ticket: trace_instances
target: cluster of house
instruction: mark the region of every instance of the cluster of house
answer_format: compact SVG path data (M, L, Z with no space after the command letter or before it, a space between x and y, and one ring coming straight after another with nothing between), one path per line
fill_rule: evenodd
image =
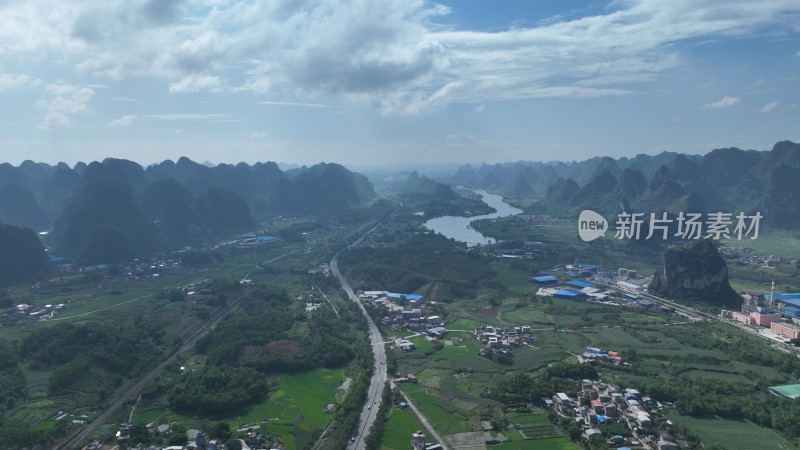
M173 270L181 268L181 264L179 256L174 258L154 258L146 260L135 259L125 264L121 267L122 274L128 278L141 278L158 277L160 272L168 270ZM50 261L56 265L62 274L88 273L90 272L108 270L111 266L107 264L101 264L86 266L82 266L74 265L69 258L61 256L49 255Z
M776 267L782 264L787 264L795 267L796 268L800 268L800 258L770 255L766 256L753 254L753 249L749 247L729 247L723 245L719 247L719 253L738 256L737 263L749 264L766 267Z
M280 237L260 234L248 234L237 237L237 239L230 240L219 243L215 248L223 247L227 246L241 248L247 248L280 240Z
M403 329L414 331L433 338L440 338L445 332L441 316L426 314L425 297L419 294L403 294L384 291L358 291L357 295L361 300L385 308L385 314L381 321L384 325L388 325Z
M800 293L774 294L775 299L772 299L773 294L744 293L744 303L740 312L734 311L722 310L720 316L727 319L758 327L767 328L775 334L791 340L800 338ZM765 302L769 302L770 306L765 306Z
M188 441L186 445L160 446L139 444L129 445L131 424L121 423L116 434L116 444L105 444L95 440L81 450L112 450L124 446L131 450L223 450L227 448L220 439L210 438L198 429L187 429L186 436ZM251 429L245 436L239 439L242 450L285 450L284 444L280 442L270 442L266 436ZM170 424L163 424L156 426L152 424L147 424L150 431L156 433L167 433L170 428Z
M415 450L443 450L444 448L441 444L434 442L425 442L427 436L421 431L417 431L412 433L411 440L411 447Z
M499 351L503 353L510 353L512 349L524 344L528 343L533 339L530 326L520 326L505 328L495 327L486 323L481 323L474 331L474 337L486 346L480 350L480 355L483 356L490 352Z
M0 326L32 321L49 319L53 317L55 313L60 312L68 307L62 303L60 304L47 304L43 306L39 306L30 304L18 304L5 313L0 314Z
M628 388L623 390L616 384L584 379L574 399L565 393L557 393L551 399L543 398L545 405L552 408L561 416L574 418L583 428L584 435L590 439L594 436L604 436L611 447L622 449L629 445L654 450L678 450L678 446L667 432L657 434L653 427L650 411L665 408L662 404L642 395L636 389ZM631 436L613 435L605 437L597 425L615 421L623 423L631 430ZM664 422L669 426L671 422Z
M581 362L585 362L590 363L600 361L608 362L617 365L629 365L618 352L613 350L603 351L605 350L595 347L587 347L585 352L580 357Z

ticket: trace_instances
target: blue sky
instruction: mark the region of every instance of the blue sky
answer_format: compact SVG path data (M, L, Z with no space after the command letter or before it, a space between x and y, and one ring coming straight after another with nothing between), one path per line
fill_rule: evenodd
M0 1L0 160L17 164L23 160L72 163L119 156L145 164L186 156L201 162L273 161L307 164L326 160L348 164L491 162L526 160L582 160L596 155L629 156L666 150L700 154L721 147L768 149L778 140L800 141L800 3L796 0L646 0L584 1L560 0L451 1L391 0L109 0L102 2L60 0Z

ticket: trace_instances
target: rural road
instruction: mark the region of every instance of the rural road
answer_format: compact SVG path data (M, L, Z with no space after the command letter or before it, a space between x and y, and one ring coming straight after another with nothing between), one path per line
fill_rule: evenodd
M417 407L415 403L401 390L401 393L403 397L417 417L421 424L425 427L429 434L431 436L437 440L444 448L449 450L450 448L447 440L446 440L439 434L428 420L423 414ZM392 381L392 385L394 388L394 384Z
M349 298L357 303L368 323L368 334L374 357L374 369L368 391L367 400L361 413L358 427L353 441L348 448L352 450L364 450L366 438L377 416L378 411L381 405L382 393L386 380L386 356L384 344L378 328L338 268L337 254L331 261L330 266L332 274L336 276Z

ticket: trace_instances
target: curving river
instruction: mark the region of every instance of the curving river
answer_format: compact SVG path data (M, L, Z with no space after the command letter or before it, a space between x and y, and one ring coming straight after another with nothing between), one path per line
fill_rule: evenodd
M427 228L443 235L448 238L452 238L465 243L469 246L484 245L495 241L495 239L488 237L473 229L470 225L472 221L483 219L490 219L516 215L522 213L523 211L504 202L502 196L478 190L474 193L481 195L483 201L497 211L491 214L471 217L453 216L446 216L434 218L427 221L424 225Z

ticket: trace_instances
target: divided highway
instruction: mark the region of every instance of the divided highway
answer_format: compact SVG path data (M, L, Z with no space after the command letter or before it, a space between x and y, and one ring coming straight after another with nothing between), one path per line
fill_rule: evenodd
M374 369L369 388L366 402L360 416L359 425L353 439L348 448L352 450L364 450L366 438L377 416L381 404L383 388L387 380L386 365L386 355L383 340L377 327L363 305L355 294L347 281L338 268L338 253L330 262L331 273L336 276L349 298L357 303L368 323L368 336L372 347L374 358Z

